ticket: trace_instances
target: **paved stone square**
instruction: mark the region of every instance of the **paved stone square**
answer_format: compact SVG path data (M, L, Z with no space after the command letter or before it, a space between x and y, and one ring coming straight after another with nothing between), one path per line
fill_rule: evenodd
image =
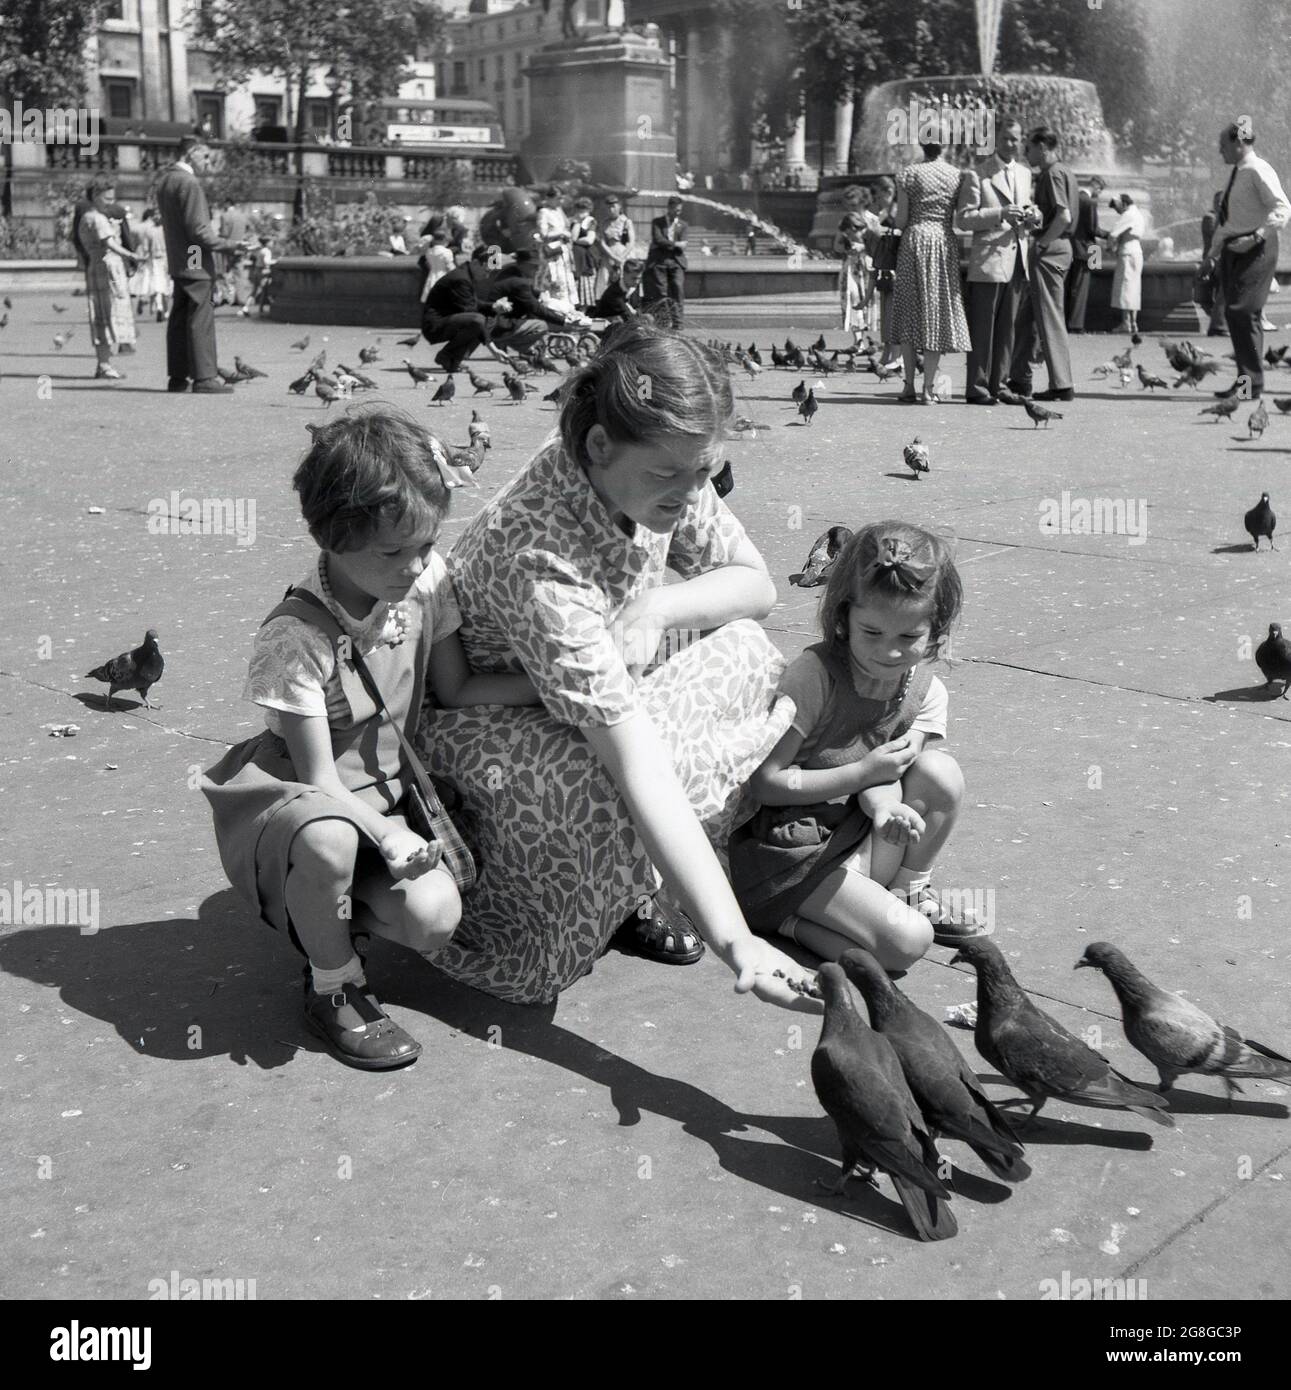
M1176 1132L1122 1114L1051 1104L1027 1138L1033 1178L1009 1191L955 1142L957 1239L917 1243L888 1183L829 1200L814 1185L836 1171L837 1143L808 1079L817 1023L735 995L719 961L673 970L613 952L550 1009L513 1008L452 984L418 959L378 942L370 966L380 996L426 1047L415 1067L381 1077L338 1066L303 1029L297 958L252 919L224 882L195 772L260 725L240 693L254 628L314 555L288 483L323 404L285 389L317 349L356 366L359 346L379 341L381 394L465 445L470 387L442 409L401 370L393 332L314 328L307 353L290 350L304 329L219 315L221 361L238 354L270 374L228 399L165 395L163 326L145 323L124 383L96 383L81 299L19 293L0 341L0 498L9 531L0 555L5 612L0 648L0 882L96 892L100 926L0 926L4 1142L0 1154L0 1292L9 1297L147 1298L151 1279L254 1278L257 1297L795 1297L1034 1299L1065 1277L1144 1280L1146 1297L1286 1298L1291 1186L1288 1085L1251 1081L1231 1108L1218 1081L1187 1077L1173 1097ZM767 627L787 655L813 641L816 594L787 585L817 533L894 515L954 534L967 596L949 667L950 745L968 776L968 804L938 881L990 894L999 942L1021 981L1069 1028L1096 1029L1113 1064L1148 1082L1152 1069L1124 1040L1110 986L1072 965L1090 941L1115 940L1153 978L1280 1052L1290 1047L1291 700L1270 699L1249 653L1273 620L1291 624L1291 419L1275 411L1263 439L1199 416L1202 394L1112 388L1090 376L1126 339L1074 339L1079 397L1047 431L1013 408L896 407L897 382L833 376L810 428L796 421L789 373L736 374L741 412L768 429L731 444L735 509L766 556L780 593ZM501 394L480 404L495 441L475 491L458 492L446 540L529 458L556 418L538 395L515 407ZM168 664L152 710L104 707L89 668L136 644L155 626ZM255 502L255 537L149 533L149 502L173 497ZM974 997L973 980L936 947L905 986L933 1014ZM1045 533L1042 511L1102 504L1146 524L1146 535ZM1278 551L1251 554L1240 520L1264 489L1287 520ZM932 473L913 482L900 450L917 433L930 448ZM1137 355L1152 372L1166 365L1151 339ZM759 345L785 332L758 316ZM981 1074L969 1033L951 1031Z

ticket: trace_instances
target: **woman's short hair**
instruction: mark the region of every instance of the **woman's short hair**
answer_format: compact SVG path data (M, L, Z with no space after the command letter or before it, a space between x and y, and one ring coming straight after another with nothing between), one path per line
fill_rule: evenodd
M589 211L593 208L593 203L591 199L585 196L580 196L575 200L573 205L575 209Z
M926 158L930 159L938 157L942 153L943 145L939 143L920 143L921 150Z
M403 412L385 405L355 407L344 416L312 429L313 444L293 475L293 487L299 495L302 515L314 540L322 549L339 552L358 550L369 544L383 524L419 529L436 526L448 510L450 495L438 463L449 459L441 442Z
M116 191L116 180L109 175L104 174L94 177L86 186L86 197L92 200L105 193Z
M724 434L734 409L734 395L726 365L711 349L677 331L659 326L647 319L637 319L617 327L590 361L573 373L565 393L559 426L562 443L569 455L586 465L586 436L594 425L600 424L612 442L642 444L679 436L717 442Z

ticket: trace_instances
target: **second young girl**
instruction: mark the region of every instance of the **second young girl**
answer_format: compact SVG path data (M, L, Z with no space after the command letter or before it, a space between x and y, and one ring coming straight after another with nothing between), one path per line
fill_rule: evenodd
M858 530L836 559L819 612L823 641L809 648L786 669L778 693L791 698L797 710L792 726L751 779L750 789L761 808L730 840L731 877L749 926L765 935L784 935L830 961L852 946L865 946L890 971L904 971L934 943L956 945L983 930L971 921L951 921L931 884L931 870L953 827L963 795L963 778L954 759L934 745L946 737L947 693L928 665L941 654L961 604L960 576L940 539L905 522L880 522Z

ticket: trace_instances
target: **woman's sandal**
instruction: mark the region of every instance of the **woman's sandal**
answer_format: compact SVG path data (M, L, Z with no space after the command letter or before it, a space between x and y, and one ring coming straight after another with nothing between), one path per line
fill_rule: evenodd
M705 954L705 945L694 925L682 910L674 906L664 907L657 898L650 898L625 921L622 929L629 939L630 949L645 958L663 964L686 965L696 963Z
M909 905L926 917L934 927L934 943L942 946L956 948L966 941L989 935L990 928L976 921L971 907L966 908L957 920L948 912L936 890L929 885L925 885L913 900L907 899Z
M363 1070L383 1070L403 1066L415 1061L422 1051L421 1045L383 1012L374 997L355 984L348 982L331 994L318 994L307 982L305 994L305 1021L310 1030L320 1037L334 1057L345 1064Z

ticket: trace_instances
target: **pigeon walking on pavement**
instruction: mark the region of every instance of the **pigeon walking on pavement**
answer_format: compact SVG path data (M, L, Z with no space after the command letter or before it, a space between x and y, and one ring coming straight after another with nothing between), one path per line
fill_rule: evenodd
M838 963L866 1001L872 1027L892 1044L912 1093L933 1136L955 1138L967 1143L992 1173L1006 1181L1017 1183L1030 1175L1022 1147L1001 1112L992 1104L942 1024L927 1014L897 989L872 953L858 948L844 951Z
M339 392L326 382L320 379L316 379L314 385L314 394L324 402L326 409L339 398Z
M432 374L429 369L417 366L405 357L402 362L413 381L414 389L427 383L431 378Z
M1267 409L1262 399L1257 402L1255 409L1248 418L1248 425L1249 437L1262 436L1267 427L1269 418Z
M1291 1079L1291 1060L1217 1022L1193 1003L1152 983L1116 946L1102 941L1089 945L1074 967L1100 969L1115 991L1122 1010L1122 1021L1128 1042L1157 1068L1162 1093L1171 1089L1180 1075L1191 1073L1221 1077L1230 1096L1241 1091L1234 1078Z
M378 361L380 356L379 349L374 346L365 346L360 348L359 353L359 360L362 365L370 365Z
M825 583L841 550L852 537L852 531L845 526L837 525L831 527L814 542L801 573L790 577L789 582L799 587L815 587Z
M450 403L454 398L457 391L453 374L449 373L435 391L432 397L432 404L442 405Z
M237 372L243 380L266 379L268 374L252 366L235 354L234 361Z
M931 472L927 448L917 436L903 448L903 457L907 466L912 470L915 480L918 480L919 474Z
M303 339L293 342L290 346L292 350L301 351L307 350L310 343L310 336L306 335Z
M1238 408L1238 399L1235 395L1218 400L1213 405L1202 408L1198 415L1214 415L1216 422L1230 417L1235 414Z
M491 433L488 423L473 409L469 426L469 436L472 446L478 441L482 442L484 450L491 449Z
M811 1060L811 1076L818 1099L836 1127L842 1151L842 1168L833 1192L841 1194L857 1166L865 1166L861 1176L873 1181L874 1168L888 1173L921 1241L942 1240L957 1234L957 1225L948 1205L951 1194L937 1174L941 1159L906 1080L892 1043L866 1026L855 1006L847 979L840 965L827 962L818 972L817 980L826 1005L820 1038Z
M523 382L517 376L505 370L502 375L503 382L513 403L523 403L526 394Z
M1263 536L1269 539L1271 549L1276 549L1273 539L1273 533L1276 526L1276 516L1271 507L1269 493L1263 492L1258 503L1244 514L1244 526L1247 533L1251 536L1253 549L1259 550L1259 541Z
M809 388L806 397L798 407L798 413L809 426L818 410L818 403L816 399L814 388Z
M1136 369L1141 389L1154 390L1158 388L1163 389L1168 389L1168 383L1161 377L1148 373L1141 364L1136 364Z
M1283 637L1281 624L1270 623L1268 635L1255 651L1254 658L1266 681L1266 685L1271 686L1278 681L1283 681L1282 699L1286 699L1291 693L1291 642Z
M1054 419L1060 420L1064 418L1063 414L1049 409L1037 403L1032 398L1023 398L1023 404L1029 417L1033 420L1035 428L1043 423L1046 429L1050 421Z
M487 394L492 392L495 387L495 383L476 374L468 368L467 373L468 379L476 395L483 393Z
M158 631L150 628L146 633L143 643L131 651L118 655L87 673L87 677L108 683L109 687L107 701L109 705L117 691L130 690L139 693L145 707L152 708L147 693L162 677L165 663L158 646Z
M964 942L950 963L966 962L976 970L978 1011L974 1042L981 1056L1030 1099L1032 1109L1028 1119L1034 1119L1050 1098L1097 1108L1124 1109L1173 1129L1174 1123L1161 1096L1141 1087L1116 1071L1105 1058L1037 1007L1015 980L999 948L989 937Z

